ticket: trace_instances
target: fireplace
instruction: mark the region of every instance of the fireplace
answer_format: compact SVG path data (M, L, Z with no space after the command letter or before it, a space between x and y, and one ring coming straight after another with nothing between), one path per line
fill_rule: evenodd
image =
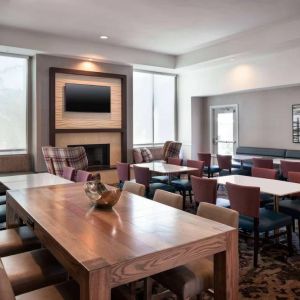
M81 145L68 145L68 147L73 147L80 146L84 147L87 155L88 161L88 169L90 170L94 170L105 169L110 168L110 144L85 144Z

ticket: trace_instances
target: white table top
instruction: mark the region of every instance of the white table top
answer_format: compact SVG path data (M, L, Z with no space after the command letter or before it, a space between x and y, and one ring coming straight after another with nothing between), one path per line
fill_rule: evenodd
M251 155L235 154L233 155L232 156L232 160L243 162L241 161L248 161L253 159L254 158L262 158L261 156ZM212 154L212 157L217 157L217 155L216 154Z
M149 163L133 164L133 165L141 167L149 168L149 170L155 172L163 174L182 173L190 171L194 171L198 169L184 166L180 166L161 162L151 162Z
M248 176L236 175L231 175L227 176L222 176L217 178L218 184L225 185L227 182L240 185L260 187L261 192L281 197L291 194L300 192L300 184L284 181L269 179L260 178Z
M67 180L61 177L48 173L35 173L33 174L29 174L10 176L6 176L0 177L0 182L5 185L8 189L19 189L37 187L53 185L64 184L72 183L72 181Z
M299 162L300 164L300 159L284 158L273 158L273 163L276 165L280 165L280 161L282 160L284 161Z

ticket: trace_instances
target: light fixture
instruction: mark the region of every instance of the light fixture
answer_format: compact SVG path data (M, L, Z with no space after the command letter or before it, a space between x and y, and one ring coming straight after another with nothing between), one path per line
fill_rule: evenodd
M101 39L105 40L108 39L108 36L104 35L101 35L100 38Z

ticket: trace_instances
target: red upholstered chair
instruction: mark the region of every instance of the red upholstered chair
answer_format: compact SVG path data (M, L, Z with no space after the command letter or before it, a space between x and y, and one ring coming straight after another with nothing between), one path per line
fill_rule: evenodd
M194 196L194 199L197 205L198 205L203 202L214 204L217 204L218 206L229 207L230 205L228 200L226 199L217 198L217 180L213 179L204 178L193 176L191 176L191 183Z
M68 180L73 181L75 179L76 171L74 168L70 167L68 167L64 166L63 168L63 172L62 177Z
M257 177L269 179L277 179L277 171L275 169L265 168L256 167L252 167L252 175L253 177Z
M119 187L122 187L125 181L130 181L130 164L128 163L117 162L116 169L117 167L117 172L119 180Z
M43 146L42 150L47 168L48 172L55 175L62 176L63 174L63 167L67 166L72 167L76 170L86 170L88 166L88 161L86 153L84 147L72 147L62 148L47 146Z
M185 203L187 191L189 194L190 200L192 203L192 187L190 179L191 176L202 177L203 175L204 163L203 161L193 160L187 160L187 166L192 168L196 168L198 170L190 171L188 173L188 178L186 179L180 179L172 180L172 184L175 188L178 191L182 194L183 198L183 209L185 209Z
M287 237L290 255L292 252L292 218L284 214L275 212L271 210L263 208L260 208L260 187L254 187L244 186L228 183L227 181L226 186L228 193L231 209L238 211L240 215L239 226L244 231L254 233L254 266L257 267L259 246L259 233L264 232L268 232L285 226L287 230Z
M214 173L218 173L220 170L219 166L211 165L211 153L205 153L199 152L198 155L198 160L203 161L204 163L204 173L207 173L208 178L209 177L213 177Z
M78 170L76 174L75 181L76 182L85 182L89 181L93 179L93 174L89 172L82 170Z
M136 183L138 183L144 185L146 189L146 195L148 198L152 198L156 190L159 189L165 190L171 192L175 192L174 188L170 185L163 183L157 182L151 183L151 173L149 169L149 168L144 167L140 167L135 165L132 167L134 168L134 172Z
M253 167L254 167L270 169L273 169L273 159L267 158L254 158L252 159Z
M291 161L281 160L280 163L281 174L284 179L287 179L288 177L288 172L300 172L300 162L295 162Z
M217 155L217 157L218 165L220 170L219 174L220 176L225 175L231 174L234 173L238 173L240 172L240 168L233 168L232 165L232 156L230 155Z

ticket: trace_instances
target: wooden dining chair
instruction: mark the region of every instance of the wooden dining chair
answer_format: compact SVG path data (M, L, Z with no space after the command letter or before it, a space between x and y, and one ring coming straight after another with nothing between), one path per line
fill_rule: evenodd
M119 181L119 187L122 188L122 185L123 187L125 181L130 181L130 165L129 163L117 162L116 166L117 170L117 173Z
M151 173L149 169L150 168L140 167L135 165L133 166L134 170L134 173L136 181L136 182L145 186L146 192L145 194L147 197L152 199L156 190L159 189L165 190L170 192L174 192L175 190L173 186L164 183L156 182L151 182Z
M154 201L167 205L178 209L182 209L183 207L183 198L181 195L162 190L156 190L153 199Z
M277 170L273 169L263 168L256 167L252 167L251 169L251 173L253 177L263 178L268 179L273 179L273 180L277 179L278 174ZM260 201L261 199L260 206L262 207L274 202L274 196L269 194L263 193L261 193L260 196Z
M201 152L199 152L198 155L198 160L203 161L204 163L204 173L206 173L208 177L209 178L214 176L214 173L218 173L220 170L219 166L215 165L211 165L211 153Z
M186 179L178 179L172 180L172 184L175 188L178 191L182 194L183 198L183 209L185 209L185 204L187 193L189 194L190 201L192 204L192 189L190 177L193 176L202 177L203 175L204 163L203 161L193 160L187 160L187 167L195 168L197 170L192 171L188 171L188 178Z
M201 178L202 177L191 176L191 180L192 188L194 196L194 200L197 206L201 203L204 202L214 204L225 207L230 207L229 201L230 200L221 198L217 198L217 180L215 179Z
M296 162L283 160L280 160L280 167L282 179L287 180L288 178L288 173L291 172L300 172L300 162Z
M292 253L292 219L290 216L264 208L260 208L260 188L258 187L246 186L238 185L227 182L226 187L230 203L230 207L234 210L238 211L240 215L239 223L239 227L245 232L253 233L254 237L254 257L253 262L255 268L258 264L259 242L259 233L265 233L282 227L286 227L287 238L289 254L290 256Z
M145 196L145 186L142 184L141 184L134 182L129 181L125 181L123 186L122 190L125 191L141 196Z
M177 299L181 300L190 299L197 297L197 299L201 299L201 294L209 289L213 289L214 268L213 259L214 258L209 257L205 258L202 258L182 266L171 269L152 276L150 277L159 283L176 295ZM238 212L227 208L217 206L209 203L201 202L198 208L197 213L198 216L212 220L235 228L237 229L239 216ZM150 300L152 295L152 281L148 279L145 285L147 300Z
M274 165L273 167L273 159L269 158L252 158L252 161L253 167L269 169L273 169Z

